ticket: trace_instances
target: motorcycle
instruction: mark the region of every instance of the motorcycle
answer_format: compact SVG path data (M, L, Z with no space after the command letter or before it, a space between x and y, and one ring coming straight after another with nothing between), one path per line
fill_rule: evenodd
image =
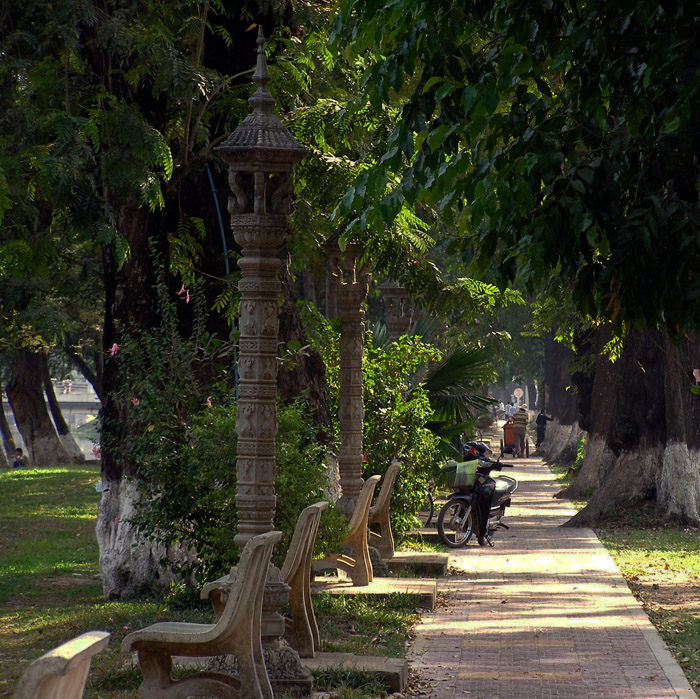
M463 448L463 463L442 467L448 475L454 470L454 479L448 478L448 486L454 488L454 492L450 495L438 515L437 528L440 538L445 545L451 548L458 548L467 544L475 532L480 545L493 545L492 538L498 527L509 529L502 521L506 508L511 505L511 497L518 487L517 479L508 476L500 475L495 479L491 478L491 472L507 468L513 468L512 464L500 464L500 458L494 462L486 455L492 451L483 442L466 442Z

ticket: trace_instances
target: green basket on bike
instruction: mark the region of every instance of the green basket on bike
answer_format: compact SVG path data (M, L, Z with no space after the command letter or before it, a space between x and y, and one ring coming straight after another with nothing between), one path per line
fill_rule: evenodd
M447 487L451 489L467 489L473 487L476 481L478 463L477 459L463 462L457 462L453 460L449 460L440 468L444 475Z

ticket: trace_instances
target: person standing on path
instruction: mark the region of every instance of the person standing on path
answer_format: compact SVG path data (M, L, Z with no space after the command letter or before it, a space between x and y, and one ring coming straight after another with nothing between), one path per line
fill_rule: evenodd
M539 448L541 444L545 439L546 423L553 420L553 418L547 416L543 408L538 415L536 419L536 433L537 437L536 444L536 448Z
M512 417L513 425L513 432L515 443L516 458L521 458L525 453L525 439L528 422L527 404L522 404Z

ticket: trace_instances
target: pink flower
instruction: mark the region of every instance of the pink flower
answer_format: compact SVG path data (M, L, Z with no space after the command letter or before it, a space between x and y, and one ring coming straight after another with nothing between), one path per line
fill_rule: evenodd
M100 458L101 454L100 449L97 445L94 445L92 450L92 454L96 457L94 458Z
M134 406L138 406L140 401L139 400L139 399L135 397L131 399L131 401Z
M178 297L182 299L184 298L186 300L186 304L190 302L190 294L188 289L185 289L184 284L183 284L179 292L178 293Z
M117 354L119 348L117 343L115 342L112 346L110 350L110 356L113 357Z
M206 400L206 403L209 408L213 407L212 406L212 403L211 398L209 395Z

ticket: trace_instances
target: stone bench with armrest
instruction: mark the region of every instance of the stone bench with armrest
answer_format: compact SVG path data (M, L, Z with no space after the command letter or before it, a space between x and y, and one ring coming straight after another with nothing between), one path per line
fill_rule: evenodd
M386 471L376 503L369 508L368 525L376 524L379 528L379 533L369 531L369 545L377 549L382 559L386 560L393 558L395 553L394 540L390 522L390 507L391 497L396 478L400 469L400 463L395 459Z
M143 699L177 699L190 696L212 696L224 698L273 699L273 694L263 657L261 634L261 619L264 588L273 547L281 537L281 532L273 531L253 537L248 541L242 553L238 566L232 569L229 577L232 584L228 599L216 623L211 624L176 622L160 622L130 634L122 641L122 652L137 652L143 679L138 691ZM172 656L205 657L216 655L234 655L237 660L238 674L203 671L175 680L172 676Z
M367 586L373 579L373 573L368 546L368 519L371 502L377 483L382 477L376 474L365 481L358 497L356 506L349 523L349 532L340 542L342 547L352 547L354 554L354 558L345 554L334 554L313 562L314 571L319 572L330 569L336 569L341 570L348 574L353 584L357 586Z
M320 501L304 509L298 518L281 572L281 578L290 588L291 619L285 618L285 638L302 658L314 657L320 649L319 634L311 600L310 577L314 545L322 513L328 506L328 502ZM204 585L200 597L211 601L216 617L220 615L228 597L231 585L225 577Z
M44 654L30 664L21 677L14 695L14 699L82 699L92 658L109 644L110 634L103 631L89 631Z

